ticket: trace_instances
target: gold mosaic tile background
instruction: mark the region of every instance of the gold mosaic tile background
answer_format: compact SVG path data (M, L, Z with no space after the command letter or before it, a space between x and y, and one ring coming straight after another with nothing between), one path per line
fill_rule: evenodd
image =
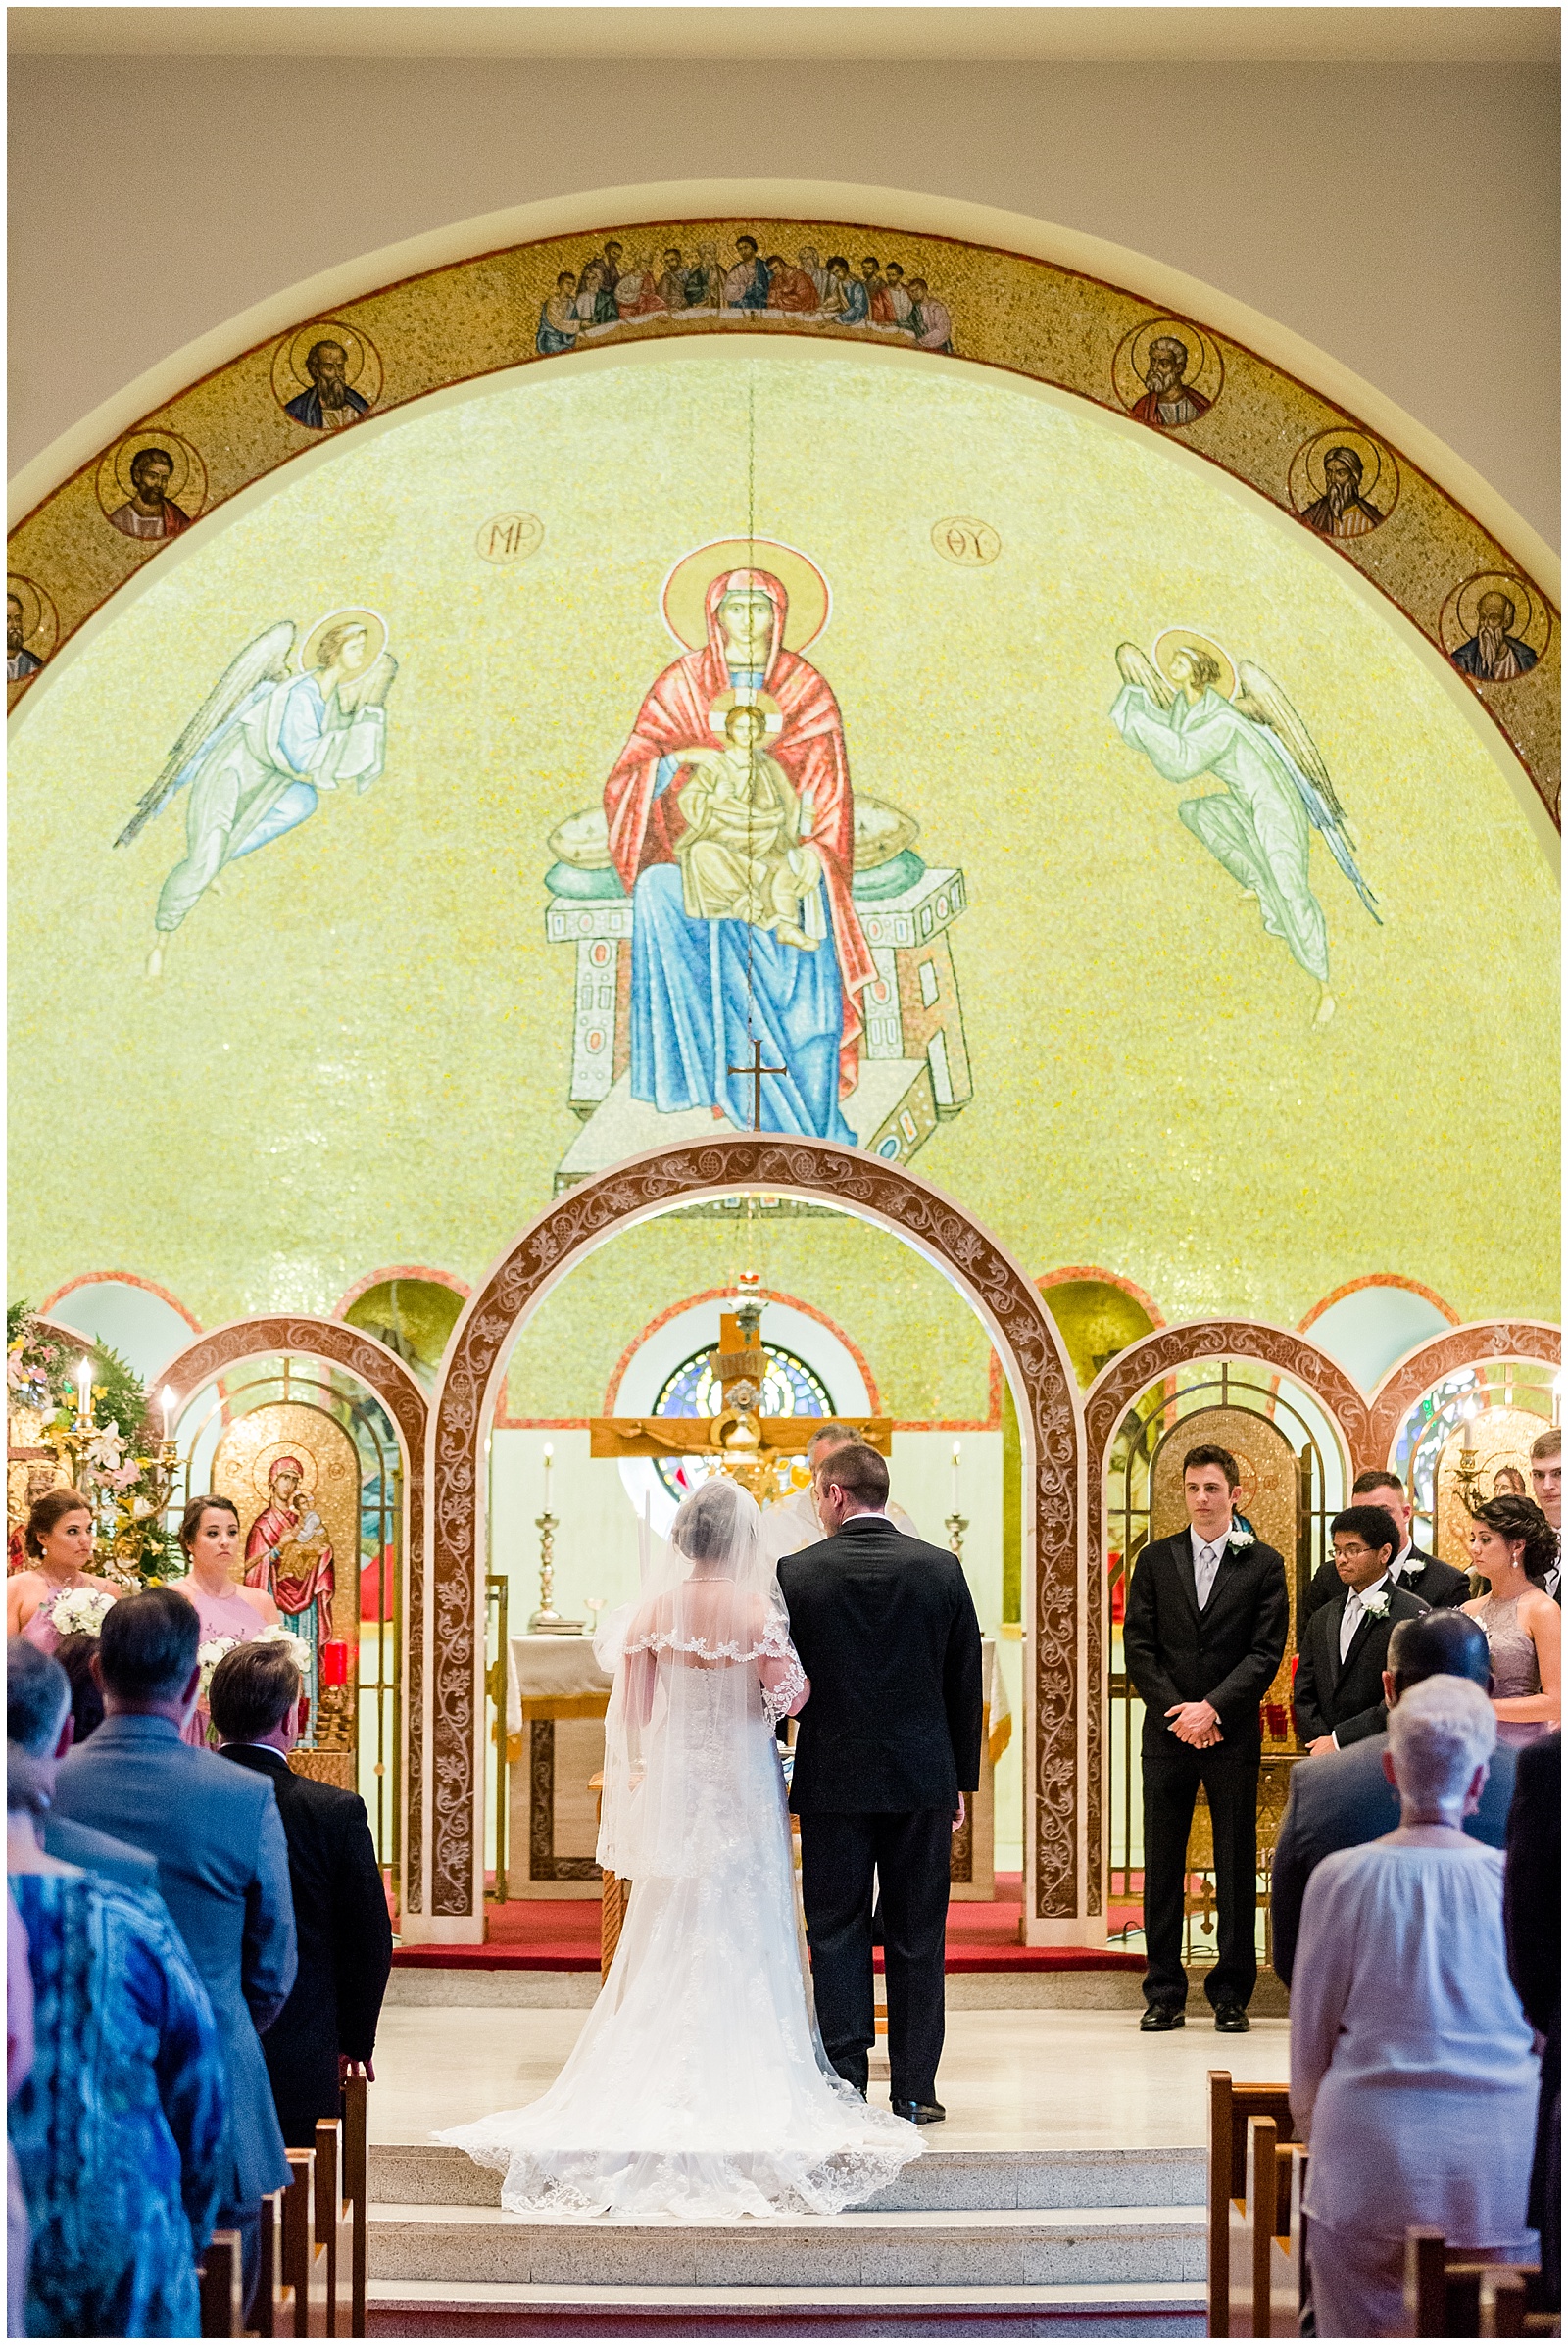
M710 243L722 267L735 261L739 235L760 239L762 253L844 255L857 275L867 253L924 279L953 318L953 349L960 356L1059 386L1121 415L1128 368L1115 366L1122 344L1162 316L1147 301L1098 279L1005 251L844 222L734 220L648 223L522 245L415 276L347 305L322 325L348 330L351 372L379 414L454 384L542 359L537 348L543 310L563 268L577 271L613 237L628 269L647 254L656 276L671 244L690 262ZM204 460L208 512L321 439L286 414L284 393L309 385L299 371L307 321L220 368L142 421L181 436ZM1189 332L1196 385L1200 341L1217 358L1223 385L1208 412L1168 433L1292 513L1291 463L1310 438L1338 422L1354 422L1287 373L1199 322ZM54 494L11 535L10 562L39 653L51 649L56 624L45 607L34 620L30 588L57 606L61 641L163 548L126 539L107 524L97 480L108 450ZM1470 576L1518 570L1494 540L1402 455L1399 498L1381 527L1335 547L1438 644L1446 600ZM1531 678L1474 687L1555 814L1560 791L1557 618L1543 596L1550 638ZM637 318L586 338L600 347L668 336L781 334L792 339L874 340L870 330L771 315ZM11 704L30 686L12 680Z

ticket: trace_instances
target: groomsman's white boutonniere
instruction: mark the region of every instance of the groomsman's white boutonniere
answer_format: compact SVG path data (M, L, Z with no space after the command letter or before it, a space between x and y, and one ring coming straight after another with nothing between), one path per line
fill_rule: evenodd
M1387 1616L1391 1603L1391 1590L1386 1585L1375 1591L1362 1595L1360 1601L1364 1614L1371 1618L1380 1620Z
M1255 1535L1250 1531L1234 1526L1229 1533L1228 1544L1234 1549L1243 1550L1255 1543Z

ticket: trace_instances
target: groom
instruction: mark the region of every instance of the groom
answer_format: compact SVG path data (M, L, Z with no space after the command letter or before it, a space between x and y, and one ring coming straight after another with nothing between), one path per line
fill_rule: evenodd
M964 1819L964 1795L978 1788L982 1731L981 1633L962 1568L951 1553L900 1533L888 1519L889 1467L876 1450L853 1441L831 1452L816 1468L816 1508L828 1538L781 1560L778 1569L796 1649L811 1685L800 1719L790 1806L801 1819L802 1880L817 2016L825 2049L837 2073L864 2096L875 2027L871 1916L878 1881L885 1947L892 2106L916 2125L943 2120L934 2086L945 2031L945 1940L952 1833Z

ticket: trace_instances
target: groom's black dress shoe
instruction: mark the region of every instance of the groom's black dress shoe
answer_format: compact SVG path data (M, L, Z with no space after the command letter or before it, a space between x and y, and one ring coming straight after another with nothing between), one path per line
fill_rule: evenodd
M1141 2031L1148 2032L1168 2031L1185 2027L1185 2012L1180 2006L1169 2004L1154 2004L1147 2008L1140 2023Z
M944 2122L947 2114L944 2106L935 2102L924 2103L913 2100L896 2100L891 2103L894 2114L907 2122L917 2125L929 2125Z
M1250 2021L1244 2008L1238 2004L1225 2003L1214 2006L1214 2025L1217 2032L1238 2033L1250 2031Z

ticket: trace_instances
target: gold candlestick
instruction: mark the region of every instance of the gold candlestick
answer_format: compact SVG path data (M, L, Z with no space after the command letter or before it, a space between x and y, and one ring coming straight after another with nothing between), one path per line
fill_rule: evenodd
M540 1606L527 1620L530 1634L579 1635L583 1626L580 1619L567 1619L557 1611L554 1604L554 1573L553 1550L555 1534L559 1526L558 1519L547 1509L535 1522L540 1534Z
M946 1519L950 1549L962 1565L963 1536L968 1527L968 1520L956 1511Z

